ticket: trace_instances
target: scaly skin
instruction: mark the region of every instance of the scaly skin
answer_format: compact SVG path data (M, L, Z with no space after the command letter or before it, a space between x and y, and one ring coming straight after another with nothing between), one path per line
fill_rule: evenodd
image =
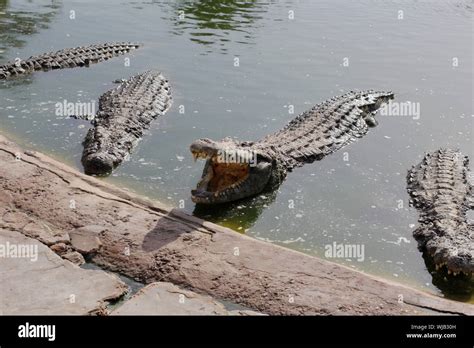
M81 67L87 67L91 64L100 62L129 52L137 48L141 45L134 43L130 43L122 42L120 43L111 43L99 44L88 46L65 49L55 52L51 52L31 57L25 60L21 60L18 62L11 62L0 66L0 80L33 73L36 71L45 71L68 68Z
M373 116L382 104L393 97L393 93L387 92L363 91L365 92L350 92L319 104L299 116L280 131L270 135L257 142L238 142L227 138L221 141L214 141L207 139L201 139L194 142L190 148L195 158L202 158L207 159L202 178L196 189L192 191L192 200L197 203L207 204L224 203L256 195L265 190L275 188L284 180L288 172L299 166L321 159L366 134L369 127L374 127L377 123ZM251 166L247 163L235 164L222 163L222 153L235 153L242 150L257 159L256 164Z
M427 251L434 261L437 269L445 266L449 274L457 275L462 272L470 277L474 270L474 225L469 223L466 215L467 211L474 208L473 187L468 180L469 174L468 159L459 152L449 149L442 149L426 154L421 163L414 167L408 172L407 181L407 190L411 197L411 204L420 211L419 226L413 234L419 243L420 248Z
M123 81L120 85L101 96L99 102L99 110L93 122L94 127L89 130L84 141L84 149L82 159L86 174L108 174L124 160L128 157L133 148L150 126L151 122L160 115L164 114L172 104L171 91L168 82L160 72L148 71Z

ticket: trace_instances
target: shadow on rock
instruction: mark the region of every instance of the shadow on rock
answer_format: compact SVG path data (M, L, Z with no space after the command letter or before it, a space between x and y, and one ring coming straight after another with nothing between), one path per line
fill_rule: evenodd
M168 214L160 218L155 227L146 234L142 244L142 249L147 252L153 252L173 242L182 236L181 235L195 231L196 229L189 225L175 222L179 219L173 216L180 216L181 212L176 209L172 209Z

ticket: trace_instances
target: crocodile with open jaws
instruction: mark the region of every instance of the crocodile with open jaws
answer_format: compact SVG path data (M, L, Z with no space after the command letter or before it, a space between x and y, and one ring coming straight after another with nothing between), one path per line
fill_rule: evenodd
M449 149L440 149L431 153L426 154L421 162L409 171L407 177L407 190L411 198L411 204L420 211L419 225L413 233L421 249L426 251L432 258L438 270L447 269L448 274L464 274L470 277L474 271L474 224L468 222L467 212L474 208L474 190L469 178L468 158L457 151Z
M25 60L18 59L17 61L11 62L4 65L0 65L0 80L23 75L30 74L36 71L45 71L68 68L81 67L87 67L91 64L100 62L129 52L141 46L136 43L118 42L112 43L98 44L65 49L54 52L45 53L37 56L33 56Z
M88 132L85 138L82 160L86 174L94 174L101 175L108 174L126 158L151 124L153 120L167 111L172 104L171 91L168 81L159 71L148 71L122 81L120 85L102 95L99 100L99 109L92 122L93 126Z
M212 204L229 202L256 195L264 191L273 189L282 183L288 172L307 163L319 160L366 134L369 128L377 125L374 115L383 103L393 98L393 92L369 91L356 92L352 91L319 104L295 118L283 129L256 142L240 142L227 138L221 141L215 141L208 139L199 139L191 144L190 149L194 157L206 159L202 177L195 190L192 190L192 201L201 204Z

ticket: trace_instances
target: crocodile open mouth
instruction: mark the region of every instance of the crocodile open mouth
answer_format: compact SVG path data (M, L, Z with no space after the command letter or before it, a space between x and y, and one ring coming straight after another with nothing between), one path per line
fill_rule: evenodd
M196 189L191 191L193 203L207 203L233 194L238 191L244 183L248 180L250 172L250 165L247 163L222 163L217 155L210 155L203 151L191 151L196 161L199 158L206 160L206 164L204 169L202 178L197 185Z

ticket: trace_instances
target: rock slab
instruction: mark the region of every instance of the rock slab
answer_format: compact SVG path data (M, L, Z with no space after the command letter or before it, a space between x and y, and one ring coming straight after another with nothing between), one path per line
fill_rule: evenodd
M148 285L142 289L111 314L116 315L259 315L259 313L248 311L228 311L223 304L215 300L211 296L202 295L192 291L186 290L167 282L157 282Z
M81 269L68 261L64 260L43 244L20 233L0 228L0 315L68 315L107 314L107 301L117 299L126 293L128 287L117 278L103 271Z

